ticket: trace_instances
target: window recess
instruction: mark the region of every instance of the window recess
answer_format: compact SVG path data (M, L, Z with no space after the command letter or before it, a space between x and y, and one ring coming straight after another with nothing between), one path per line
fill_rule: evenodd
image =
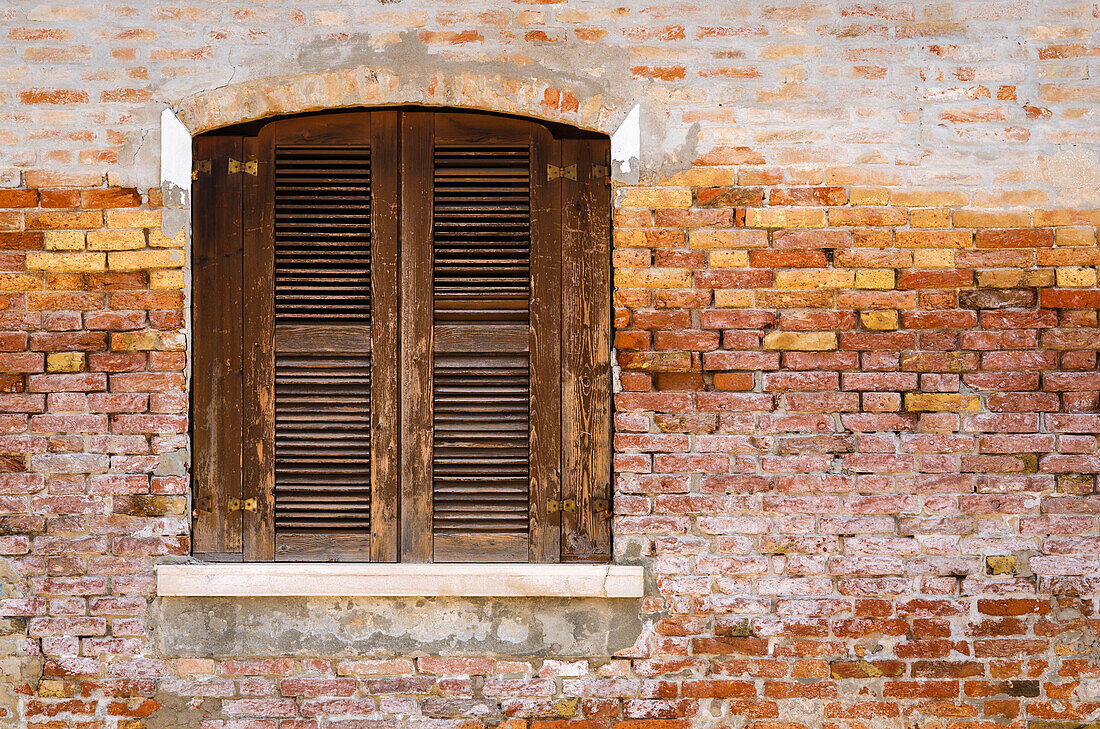
M194 552L202 558L227 561L602 562L610 555L610 199L607 138L587 138L525 120L475 113L386 110L294 117L268 123L247 134L196 137L194 200Z

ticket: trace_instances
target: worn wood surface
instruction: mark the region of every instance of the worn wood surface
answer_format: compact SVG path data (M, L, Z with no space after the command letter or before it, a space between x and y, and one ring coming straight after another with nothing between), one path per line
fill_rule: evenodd
M194 183L193 264L194 309L192 322L193 340L194 453L192 505L193 509L193 548L196 553L238 554L238 560L242 547L241 511L228 511L228 499L242 497L242 399L243 377L242 346L243 287L242 176L228 174L228 158L241 159L243 144L241 136L198 137L195 141L195 160L210 162L209 171L200 171Z
M400 219L402 244L400 281L403 294L400 305L401 347L401 410L400 559L404 562L426 562L431 560L432 366L431 174L433 116L426 112L407 112L402 114Z
M400 134L399 111L381 111L372 113L371 123L372 173L372 293L371 482L373 490L371 506L371 561L392 562L398 559L398 522L400 499L400 369L401 363L399 325L401 315L399 202L400 198Z
M561 369L563 429L562 454L563 473L562 498L576 500L576 510L563 512L562 560L590 561L610 558L610 522L604 512L610 508L611 488L611 393L610 370L611 332L610 187L603 174L593 175L593 166L608 165L607 143L601 140L562 140L563 165L577 164L578 180L562 180L563 290L562 326L563 352Z

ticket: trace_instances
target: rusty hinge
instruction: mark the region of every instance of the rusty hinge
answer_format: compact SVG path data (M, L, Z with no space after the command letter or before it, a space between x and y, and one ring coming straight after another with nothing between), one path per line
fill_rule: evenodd
M593 164L591 170L591 178L597 180L606 180L610 179L611 169L609 165L599 165Z
M210 496L202 496L197 498L193 501L192 516L193 518L197 518L202 514L211 512L212 500Z
M209 174L212 170L212 164L211 160L208 159L204 160L196 160L191 176L192 180L197 180L199 173Z
M610 499L604 498L595 498L592 503L597 516L604 519L611 519L613 516L612 503Z
M253 498L242 500L231 496L227 501L227 511L231 512L239 510L254 512L257 510L257 500Z
M559 500L551 499L547 499L547 511L550 513L554 513L559 511L566 512L573 512L576 508L576 501L573 499Z
M255 176L258 174L258 162L255 160L244 162L231 158L228 161L228 174L235 174L243 171L250 175Z
M566 178L572 180L577 180L577 165L574 164L567 167L559 167L549 164L547 166L547 181L552 181L561 178Z

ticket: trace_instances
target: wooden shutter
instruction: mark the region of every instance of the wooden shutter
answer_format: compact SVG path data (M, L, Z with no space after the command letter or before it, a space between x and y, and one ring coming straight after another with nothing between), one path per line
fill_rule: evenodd
M431 280L432 367L431 376L432 443L431 462L431 536L434 561L527 561L530 549L531 457L531 380L530 376L533 158L533 125L485 116L437 114L432 118L431 193Z
M250 559L307 560L369 560L372 553L372 531L378 531L372 511L373 438L372 419L375 397L373 356L372 237L374 164L369 113L278 122L265 128L258 143L262 158L256 184L266 200L255 240L253 313L248 319L253 351L258 353L251 381L255 418L254 449L245 449L252 494L258 501L257 523L255 544L245 552ZM264 419L265 405L272 411L270 427ZM392 394L379 399L391 406Z
M229 159L242 159L243 139L238 136L197 137L194 149L193 205L196 211L192 237L192 268L194 293L193 330L194 461L192 485L193 551L204 559L238 561L242 558L242 516L240 510L229 508L242 495L242 470L241 465L243 380L242 351L243 274L242 175L229 173Z
M575 504L574 508L563 512L561 554L563 561L600 561L610 559L611 461L610 441L612 436L610 357L611 350L610 181L610 151L607 139L571 139L561 141L562 166L576 165L577 179L562 179L562 434L562 498Z
M268 124L258 138L222 137L197 142L196 150L218 158L211 179L196 181L196 217L195 507L210 506L209 519L196 510L195 551L227 560L604 561L610 556L610 205L606 140L554 139L546 127L530 122L480 114L382 111L289 119ZM254 512L228 507L252 501Z

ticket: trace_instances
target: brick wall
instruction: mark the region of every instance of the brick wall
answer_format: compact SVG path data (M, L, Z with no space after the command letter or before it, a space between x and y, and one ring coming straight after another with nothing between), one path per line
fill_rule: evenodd
M0 9L6 40L0 69L0 444L0 723L44 729L387 729L391 727L545 729L859 729L874 727L1082 729L1100 718L1100 662L1095 635L1100 559L1098 309L1100 174L1095 132L1097 4L993 2L618 7L609 3L411 4L272 3L111 6L31 3ZM614 251L617 365L615 548L620 561L646 564L651 586L640 607L646 627L635 649L611 658L424 655L169 656L160 651L153 566L187 555L186 234L166 237L156 172L159 110L173 105L195 131L269 114L326 106L403 101L456 104L524 113L611 132L636 101L644 115L640 180L617 179Z

